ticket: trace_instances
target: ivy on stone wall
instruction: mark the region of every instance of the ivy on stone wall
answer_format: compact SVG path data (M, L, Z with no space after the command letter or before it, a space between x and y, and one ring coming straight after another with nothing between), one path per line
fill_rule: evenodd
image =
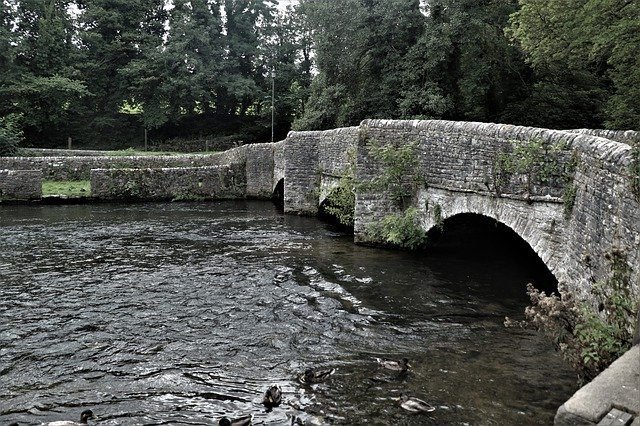
M414 250L423 247L427 239L426 233L419 224L419 210L415 207L410 207L402 212L391 214L386 216L380 221L369 226L368 231L374 239L396 247Z
M347 162L342 171L340 179L337 187L333 189L327 197L324 204L324 211L335 218L343 225L347 227L352 228L354 224L355 196L355 175L356 163L355 159L356 153L355 149L351 148L346 153Z
M369 182L359 184L361 189L369 191L382 191L386 193L400 210L404 210L409 206L418 188L425 185L425 181L419 169L419 159L417 151L419 143L416 141L408 142L399 146L392 144L383 144L375 140L370 140L368 146L369 152L372 158L379 162L382 166L380 173Z
M563 187L563 200L565 207L565 218L570 217L574 205L577 188L573 185L574 175L579 159L574 153L569 160L563 161L562 153L568 149L567 143L549 144L540 139L531 139L524 141L512 141L510 149L499 152L494 162L493 173L493 179L496 196L500 196L505 190L509 190L509 186L516 177L523 183L525 190L525 197L529 202L534 192L534 185L557 185Z
M419 188L427 185L420 169L418 151L419 141L413 141L400 145L381 143L375 140L368 140L369 155L382 166L378 174L369 182L358 182L358 189L366 191L372 191L384 193L390 198L398 212L387 215L377 222L368 227L368 231L375 240L401 248L413 250L424 246L427 238L426 233L419 222L419 210L411 204Z

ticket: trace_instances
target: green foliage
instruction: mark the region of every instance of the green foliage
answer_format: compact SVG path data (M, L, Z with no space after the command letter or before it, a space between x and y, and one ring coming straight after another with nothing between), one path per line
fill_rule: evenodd
M352 228L354 224L355 196L355 150L349 150L347 153L347 164L342 171L340 180L338 186L332 190L325 200L324 211L337 219L344 226Z
M534 184L549 184L558 180L566 189L572 182L577 160L574 156L569 162L562 162L559 157L562 151L566 150L565 144L550 144L538 139L523 141L512 141L512 151L504 151L499 153L495 161L493 170L494 188L498 196L509 183L513 176L520 176L524 181L527 199L531 196Z
M405 210L418 187L426 183L419 169L418 142L414 141L405 143L399 146L392 144L384 144L370 139L368 146L370 155L381 164L380 172L370 182L362 183L360 187L365 190L384 191L399 208Z
M578 93L593 89L600 90L603 98L605 122L608 127L640 129L640 107L636 101L640 93L640 51L640 22L637 18L640 13L640 4L634 1L622 2L611 0L598 1L588 0L569 0L561 2L554 0L520 0L521 9L512 15L508 31L513 40L517 41L527 54L527 59L537 70L552 75L589 74L591 83L566 87L566 94Z
M635 316L640 306L640 302L631 294L631 269L627 262L626 256L621 250L613 250L607 256L611 269L610 277L604 282L596 283L592 289L592 293L600 302L599 310L603 313L599 315L583 305L582 310L583 322L577 325L575 329L577 338L580 343L582 360L586 368L595 372L600 372L630 348L633 337L633 327Z
M0 117L0 157L7 156L15 156L18 152L18 147L23 139L23 134L18 123L20 118L20 117L14 114L3 117Z
M378 223L374 224L369 227L368 231L375 240L401 248L412 250L420 248L426 243L427 237L426 233L419 224L419 213L418 209L414 207L410 207L403 212L387 215Z
M519 325L532 327L545 333L575 370L580 380L588 382L631 347L633 329L640 304L640 300L631 293L631 269L627 262L625 254L620 250L614 249L606 257L611 268L609 276L605 281L595 284L592 289L592 293L599 302L598 313L591 305L576 302L568 293L560 290L560 296L552 294L548 296L528 284L527 290L532 303L524 310L528 322L519 324L507 318L504 325Z

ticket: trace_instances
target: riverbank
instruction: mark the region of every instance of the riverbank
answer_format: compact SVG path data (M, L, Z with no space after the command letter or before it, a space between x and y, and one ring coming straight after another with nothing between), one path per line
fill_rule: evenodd
M554 420L554 424L563 426L578 425L596 425L640 426L640 345L636 344L628 351L592 381L580 389L566 402L559 408Z

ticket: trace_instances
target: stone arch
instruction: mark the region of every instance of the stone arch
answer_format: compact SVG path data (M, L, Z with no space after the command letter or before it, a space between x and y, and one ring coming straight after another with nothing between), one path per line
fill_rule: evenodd
M502 222L486 215L471 213L458 213L443 219L442 228L432 227L428 234L428 240L436 246L453 246L475 258L489 258L496 256L516 257L520 259L527 258L527 263L536 273L537 278L533 282L536 287L545 291L554 291L557 287L558 279L539 255L526 240L514 230ZM484 251L488 249L492 251L489 253Z
M280 178L273 186L271 198L279 207L284 208L284 194L285 182L285 178Z
M530 204L522 200L503 198L491 198L473 193L465 193L431 188L421 195L425 208L424 212L423 229L428 232L444 223L449 219L462 214L473 214L483 216L495 221L509 228L533 250L556 279L560 282L564 276L565 269L561 247L563 240L563 204L539 202Z

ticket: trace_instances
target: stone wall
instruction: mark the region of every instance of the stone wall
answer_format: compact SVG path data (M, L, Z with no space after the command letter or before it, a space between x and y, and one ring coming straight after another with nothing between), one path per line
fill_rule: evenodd
M623 143L630 144L640 141L640 133L635 131L630 130L626 131L615 130L593 129L577 129L569 131L594 136L600 137Z
M101 199L139 199L143 200L204 199L223 199L244 198L246 191L246 183L244 167L238 164L218 166L144 169L95 169L91 171L91 189L93 197Z
M285 141L284 151L285 159L285 183L284 187L285 213L304 214L316 214L321 196L321 187L326 189L322 192L327 193L327 186L322 184L323 174L332 182L336 181L336 177L343 173L349 159L349 152L355 153L359 129L358 127L349 127L324 131L290 132Z
M17 200L29 200L40 199L42 196L42 172L35 170L0 170L0 200L4 199Z
M43 175L44 179L57 181L76 180L89 180L91 169L108 168L151 168L174 167L194 167L211 165L212 158L208 156L195 155L193 156L179 156L174 157L164 156L133 156L67 157L8 157L0 158L0 167L10 169L22 169L41 170Z
M640 204L630 191L629 166L632 157L628 145L590 135L508 125L438 121L411 121L365 120L361 125L358 145L357 180L366 183L379 175L383 167L369 152L372 143L400 145L416 141L419 166L418 172L426 182L417 188L411 202L419 210L422 227L428 231L440 220L462 213L474 213L492 217L513 229L536 251L562 285L569 286L573 293L587 299L594 282L605 279L609 273L608 253L615 249L623 250L633 271L632 284L634 293L640 294ZM571 171L570 163L576 164L572 182L566 185L559 179L538 182L530 188L521 177L515 176L497 192L494 180L497 155L508 151L512 141L540 140L559 147L554 153L558 165ZM357 242L376 243L368 231L372 225L399 208L389 195L373 190L356 193L355 238ZM574 207L566 217L562 195L569 186L575 187ZM439 218L434 217L437 204Z
M0 157L0 169L19 170L41 170L45 180L63 181L72 180L89 180L91 169L132 168L142 169L151 168L198 167L227 164L246 161L246 146L222 152L203 155L157 156L102 156L48 157Z
M275 164L274 159L274 155L276 148L276 143L263 143L265 144L246 145L246 196L252 198L271 198L274 189L273 180Z

